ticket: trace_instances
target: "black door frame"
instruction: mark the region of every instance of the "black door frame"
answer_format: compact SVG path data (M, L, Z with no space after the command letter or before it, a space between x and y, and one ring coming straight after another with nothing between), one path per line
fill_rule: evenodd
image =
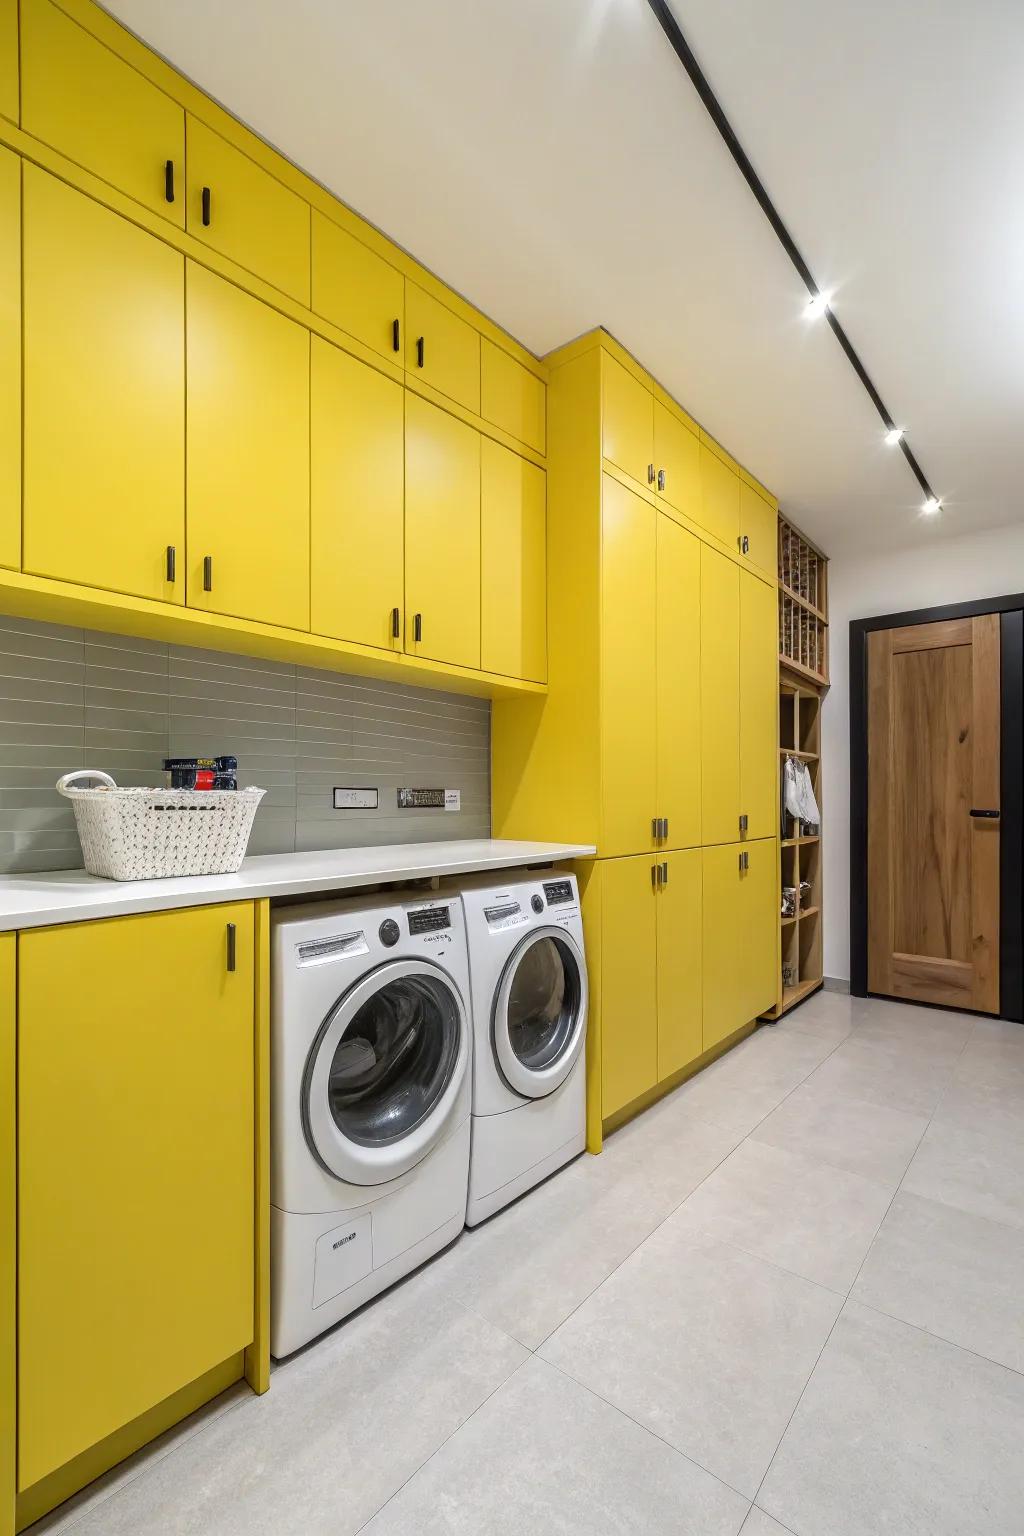
M849 633L850 808L850 912L851 994L867 997L868 836L867 634L879 630L996 613L1000 615L1001 649L1001 712L1000 1017L1024 1023L1024 817L1024 594L1019 594L850 620Z

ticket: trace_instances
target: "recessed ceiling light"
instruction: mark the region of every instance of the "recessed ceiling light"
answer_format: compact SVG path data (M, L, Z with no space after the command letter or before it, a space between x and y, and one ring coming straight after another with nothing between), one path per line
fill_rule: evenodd
M893 427L885 434L885 443L889 446L896 446L905 434L905 430L901 427Z
M812 295L809 299L804 312L806 318L815 319L824 316L830 306L832 296L831 292L821 292Z
M937 514L941 510L942 504L941 499L931 496L925 502L922 507L922 514L930 516Z

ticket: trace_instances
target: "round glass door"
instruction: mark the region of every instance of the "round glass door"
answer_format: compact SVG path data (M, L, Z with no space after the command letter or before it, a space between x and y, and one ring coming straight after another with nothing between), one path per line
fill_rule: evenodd
M529 1097L540 1097L552 1091L565 1079L579 1055L585 1035L587 996L585 967L581 953L569 935L559 928L535 929L514 951L507 965L495 1000L494 1043L499 1065L510 1086Z
M357 1183L380 1183L414 1166L444 1133L466 1069L468 1032L463 1002L452 980L441 970L425 963L409 961L383 966L348 991L329 1013L310 1052L303 1087L303 1109L308 1141L321 1163L331 1173Z

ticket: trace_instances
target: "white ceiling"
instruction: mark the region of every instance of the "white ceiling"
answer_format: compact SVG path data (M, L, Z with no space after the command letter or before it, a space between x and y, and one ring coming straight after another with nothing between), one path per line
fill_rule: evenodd
M1024 407L1024 4L1019 0L758 0L672 0L679 21L747 151L822 287L835 289L834 308L946 507L938 519L919 519L920 492L900 452L883 447L881 423L826 325L803 320L804 291L643 0L179 0L107 0L111 11L207 91L539 354L603 323L782 500L785 509L832 554L890 548L1024 520L1018 487Z

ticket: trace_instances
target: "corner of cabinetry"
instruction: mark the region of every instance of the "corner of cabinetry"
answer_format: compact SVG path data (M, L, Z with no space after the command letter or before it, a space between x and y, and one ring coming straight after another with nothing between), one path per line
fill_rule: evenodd
M586 953L589 998L586 1049L586 1150L593 1155L600 1154L603 1144L601 1026L600 994L601 990L601 861L595 858L576 862L574 867L580 891Z
M259 1395L269 1389L270 1287L270 976L270 902L266 898L254 902L254 1175L254 1324L253 1341L244 1353L244 1373L249 1386Z

